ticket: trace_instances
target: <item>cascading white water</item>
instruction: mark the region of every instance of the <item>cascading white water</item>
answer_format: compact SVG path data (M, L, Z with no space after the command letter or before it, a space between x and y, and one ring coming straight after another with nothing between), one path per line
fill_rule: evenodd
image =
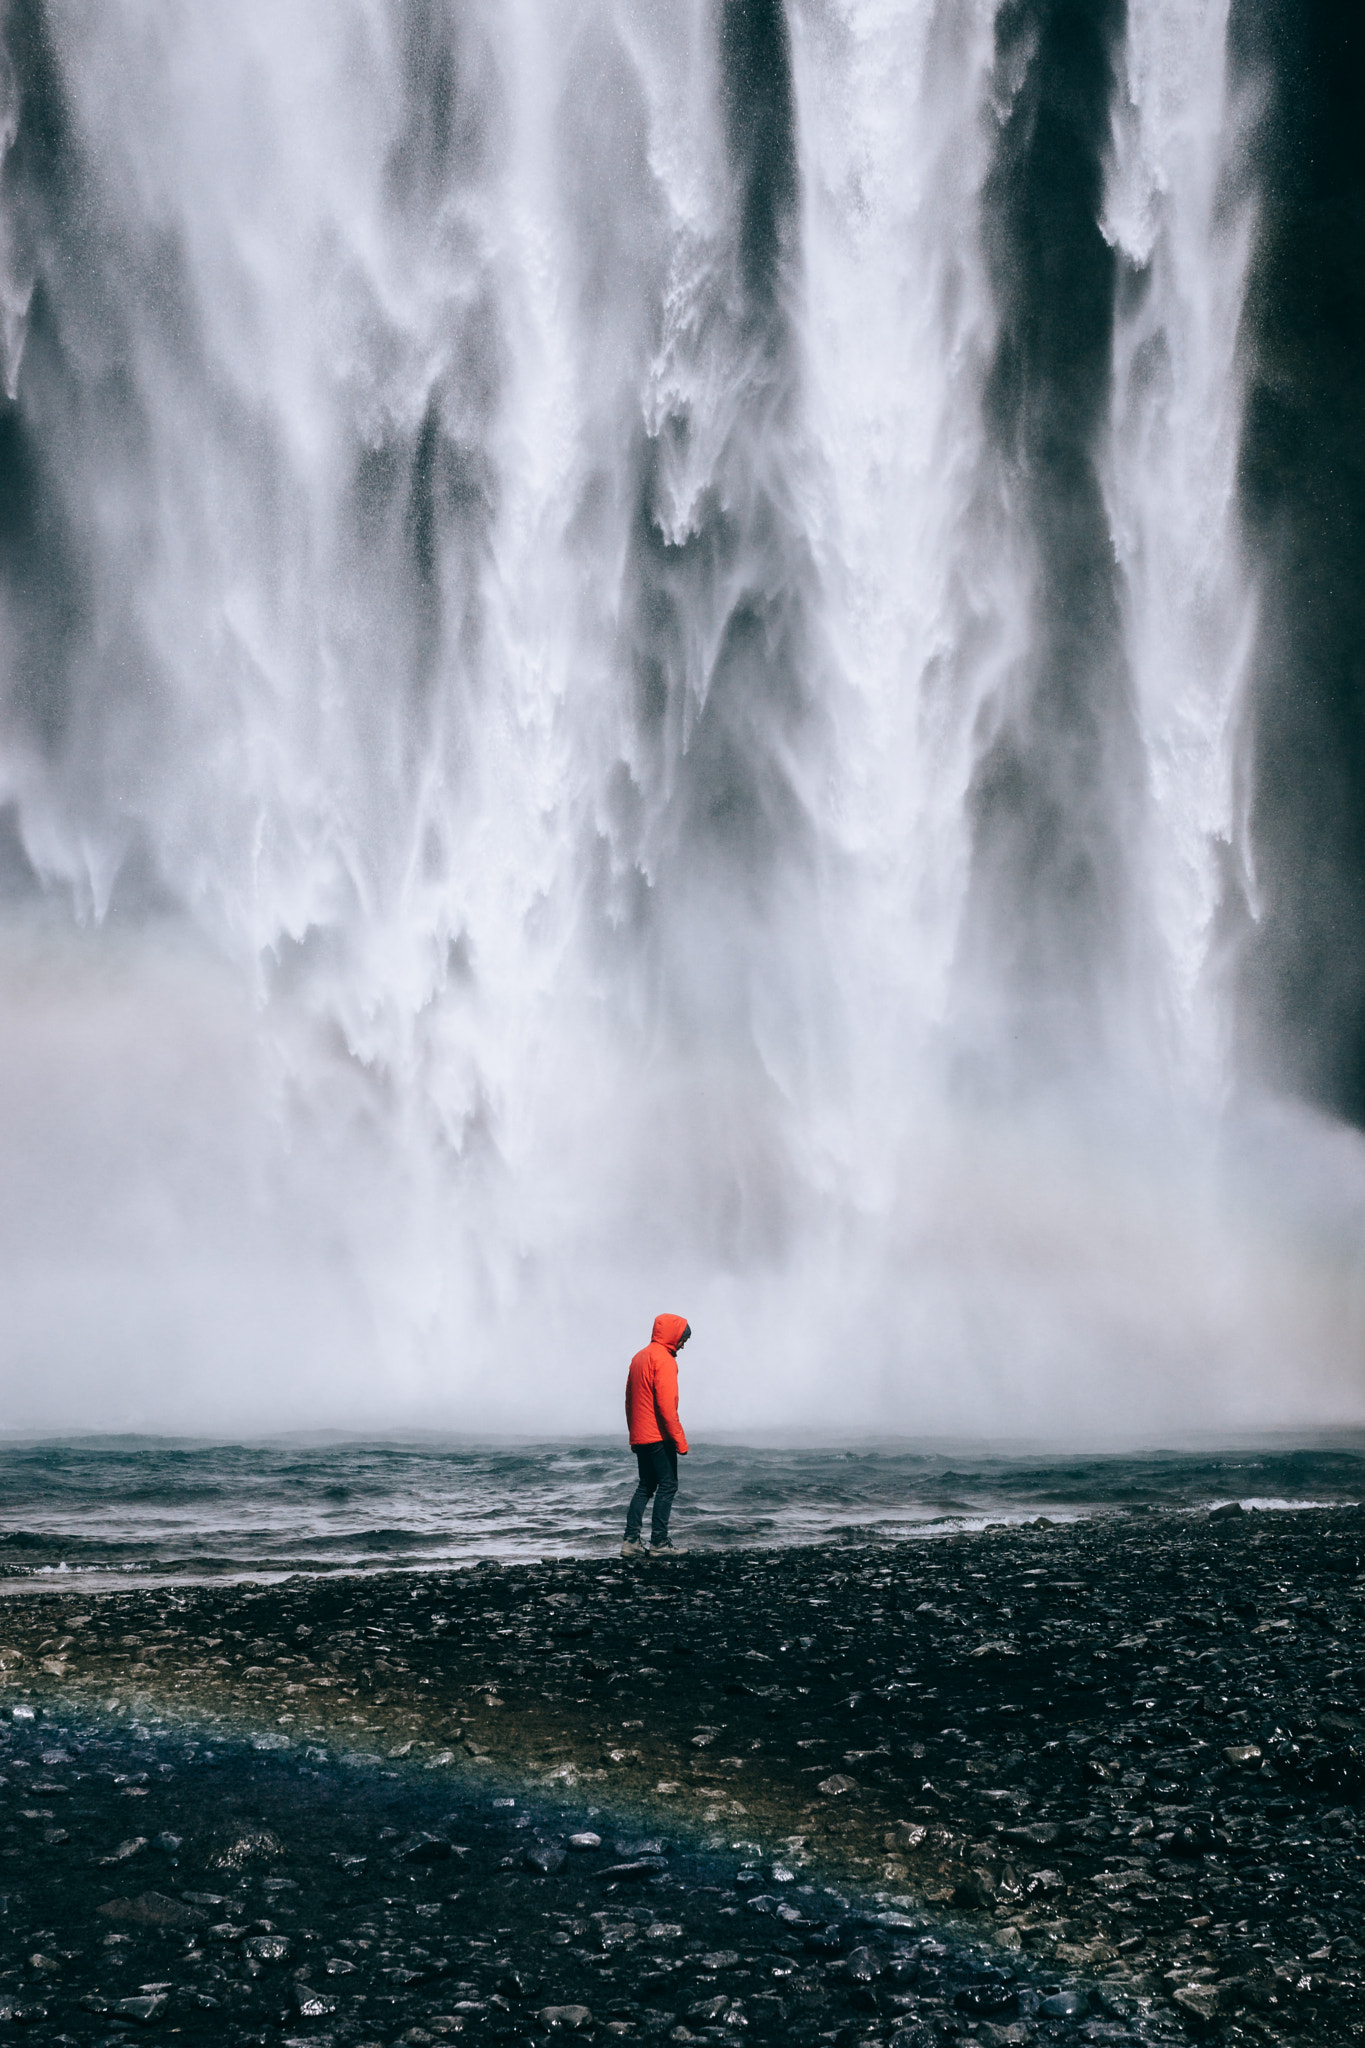
M993 6L913 7L869 3L795 12L794 70L803 156L805 410L814 451L810 524L829 662L830 773L820 809L832 912L825 941L846 1029L850 1093L842 1108L842 1192L893 1200L898 1148L925 1117L921 1089L905 1082L937 1064L935 1039L950 1021L958 930L972 851L967 801L980 707L1025 640L1028 629L1007 537L979 499L988 456L981 402L995 323L977 223L991 140L983 114L991 71Z
M6 1120L41 1191L7 1219L19 1358L49 1375L17 1418L201 1423L399 1418L577 1428L611 1426L621 1359L666 1299L697 1326L693 1411L708 1423L1065 1430L1338 1411L1359 1286L1334 1233L1365 1181L1350 1134L1265 1140L1332 1195L1332 1227L1288 1237L1241 1140L1228 1201L1224 1050L1210 952L1217 838L1232 842L1236 690L1252 602L1235 532L1236 336L1251 231L1222 66L1225 8L1131 0L1103 224L1128 266L1115 324L1113 417L1102 461L1147 790L1126 854L1143 922L1142 1058L1036 1095L963 1088L958 1052L983 990L964 980L960 932L973 864L972 784L987 725L1030 643L1029 544L1000 480L986 415L996 318L980 219L1000 109L993 0L791 0L791 88L744 58L714 0L387 6L382 0L240 0L229 10L72 0L50 12L67 184L12 192L4 306L29 309L18 401L56 503L49 563L81 617L41 717L32 710L32 634L10 605L0 775L29 862L76 923L17 910L5 951Z
M1150 778L1151 822L1142 857L1163 957L1169 1015L1163 1050L1176 1067L1195 1066L1205 1087L1224 1086L1227 1070L1225 1027L1209 972L1209 940L1221 893L1218 851L1245 862L1245 833L1234 811L1234 733L1240 684L1249 662L1255 627L1255 589L1242 557L1236 499L1242 389L1237 343L1255 220L1239 147L1246 120L1228 80L1226 0L1193 7L1170 0L1148 0L1130 11L1106 199L1105 231L1127 268L1116 325L1113 419L1107 481L1110 513L1125 595L1127 639Z

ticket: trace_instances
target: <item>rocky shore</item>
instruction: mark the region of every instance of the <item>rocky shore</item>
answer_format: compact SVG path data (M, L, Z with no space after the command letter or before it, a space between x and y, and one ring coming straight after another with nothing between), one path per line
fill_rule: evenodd
M705 1553L630 1567L614 1559L277 1583L13 1596L0 1605L0 2016L43 2015L44 2039L111 2040L152 2024L197 2039L421 2040L456 2032L891 2043L1206 2040L1333 2044L1365 2039L1357 1805L1365 1786L1359 1634L1365 1602L1365 1511L1124 1515L893 1545L855 1541L798 1551Z

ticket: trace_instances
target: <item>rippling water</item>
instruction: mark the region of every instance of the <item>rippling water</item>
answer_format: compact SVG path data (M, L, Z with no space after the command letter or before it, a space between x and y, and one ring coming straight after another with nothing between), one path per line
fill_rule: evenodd
M612 1551L619 1541L635 1467L620 1443L481 1442L431 1436L385 1440L293 1439L241 1444L131 1437L18 1443L0 1447L0 1572L12 1582L67 1575L163 1577L377 1569ZM1120 1511L1175 1512L1231 1500L1265 1510L1365 1498L1365 1435L1063 1457L1027 1449L956 1444L807 1446L698 1443L686 1463L674 1527L681 1540L711 1546L934 1536L990 1522Z

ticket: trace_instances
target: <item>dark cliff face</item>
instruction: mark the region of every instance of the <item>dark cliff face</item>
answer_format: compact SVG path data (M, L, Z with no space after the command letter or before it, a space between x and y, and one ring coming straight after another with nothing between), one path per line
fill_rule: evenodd
M0 593L10 650L2 685L5 710L22 740L53 760L59 758L73 718L72 673L88 642L88 559L53 477L54 455L29 411L7 393L0 396ZM58 311L51 273L88 270L88 250L82 247L85 210L55 55L43 9L33 0L11 0L0 13L4 47L4 86L18 110L17 132L0 171L0 201L11 224L14 268L21 284L32 283L24 346L24 380L69 416L77 410L81 337L68 333ZM119 395L105 392L112 413Z
M1231 36L1244 75L1265 97L1254 166L1262 192L1262 235L1243 329L1249 384L1242 476L1244 518L1261 585L1259 635L1245 715L1243 767L1255 896L1239 963L1243 1067L1358 1123L1365 1123L1365 122L1365 20L1338 0L1236 0Z
M960 961L975 988L992 988L1022 1079L1107 1061L1114 1017L1141 1031L1142 885L1133 863L1146 792L1119 622L1120 587L1097 468L1110 404L1118 259L1099 228L1118 55L1126 25L1123 1L1007 0L996 19L995 138L982 215L1000 330L987 399L998 484L1029 554L1032 638L1026 660L993 706L970 796L974 850ZM1365 123L1365 25L1337 0L1234 0L1229 31L1236 85L1257 108L1242 177L1255 184L1262 221L1242 332L1247 392L1240 507L1260 616L1241 720L1238 798L1244 860L1232 861L1214 962L1230 974L1242 1074L1365 1124Z

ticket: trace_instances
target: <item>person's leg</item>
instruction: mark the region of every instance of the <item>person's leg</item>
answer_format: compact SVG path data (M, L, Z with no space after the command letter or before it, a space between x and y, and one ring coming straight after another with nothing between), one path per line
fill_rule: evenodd
M669 1519L678 1484L678 1453L675 1445L661 1443L651 1447L654 1453L654 1469L657 1476L651 1527L651 1547L667 1544Z
M645 1508L658 1484L652 1453L658 1446L643 1446L636 1449L638 1476L637 1486L628 1507L625 1540L629 1542L640 1540Z

